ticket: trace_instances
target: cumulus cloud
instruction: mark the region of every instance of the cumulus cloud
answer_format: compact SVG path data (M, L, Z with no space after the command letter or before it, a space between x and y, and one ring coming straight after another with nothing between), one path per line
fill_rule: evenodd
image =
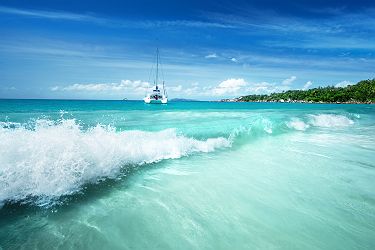
M282 85L289 85L293 83L297 78L296 76L291 76L291 77L286 79L282 81Z
M205 95L205 92L201 91L203 90L197 86L195 86L188 88L184 89L184 94L191 96L189 95L195 95L199 94L201 95Z
M239 90L247 85L247 83L244 79L240 78L236 79L234 78L230 78L232 79L228 79L220 83L219 85L212 89L212 94L215 95L235 94L237 94Z
M108 91L106 92L115 91L130 91L134 93L141 92L143 92L150 88L150 83L138 80L136 81L127 80L123 80L119 83L102 83L74 84L66 86L55 86L50 89L53 91L71 91L94 92L103 92Z
M168 88L169 91L176 92L181 92L183 88L182 85L177 85L179 86L172 86Z
M234 58L229 59L233 62L237 62L238 60L237 59L233 57Z
M211 54L207 55L204 57L208 59L213 58L217 58L218 57L216 53Z
M250 83L248 87L246 89L246 93L253 94L270 94L272 93L285 91L290 89L290 87L285 85L281 85L276 83L262 82L258 82L260 83Z
M186 95L195 96L193 95L206 96L238 96L250 94L267 94L289 90L290 88L289 86L278 83L260 82L248 82L242 78L231 78L221 82L215 86L209 86L201 87L197 84L192 84L191 87L183 89L182 92Z
M313 82L310 81L306 82L302 89L302 90L306 90L310 88L309 87L313 84L311 83Z
M93 93L101 93L112 94L116 93L123 92L136 95L142 95L151 89L154 86L148 82L138 80L134 81L130 80L123 80L119 83L94 83L78 84L74 84L66 86L55 86L50 88L51 91L61 91ZM167 86L167 91L169 92L180 93L184 90L182 85L177 85L175 86Z
M348 81L343 81L338 83L334 86L337 87L345 87L349 85L353 85L354 84Z
M192 96L199 95L203 96L205 95L209 95L207 91L207 90L211 88L211 87L206 86L202 87L200 85L198 82L195 82L190 85L191 86L186 86L181 92L185 94L186 95Z
M224 97L233 97L246 95L253 94L267 94L276 93L289 90L291 89L290 85L298 78L294 76L292 76L280 82L249 82L242 78L230 78L221 82L214 86L210 85L201 85L197 82L192 83L190 86L183 87L182 85L170 86L167 88L170 92L174 92L188 96ZM312 81L308 81L303 85L302 90L307 90L313 85ZM349 82L341 82L340 85L343 86L351 83Z

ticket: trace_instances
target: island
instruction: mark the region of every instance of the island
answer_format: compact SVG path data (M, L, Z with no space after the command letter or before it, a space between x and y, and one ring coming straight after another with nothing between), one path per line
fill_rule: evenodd
M178 98L173 98L175 99L171 99L171 101L176 102L199 102L199 100L193 99Z
M375 79L369 79L367 80L363 80L353 85L349 85L345 87L335 87L333 86L321 87L305 90L290 90L277 93L256 95L257 94L243 96L231 99L222 99L221 102L280 102L303 103L349 103L358 104L362 103L375 104Z

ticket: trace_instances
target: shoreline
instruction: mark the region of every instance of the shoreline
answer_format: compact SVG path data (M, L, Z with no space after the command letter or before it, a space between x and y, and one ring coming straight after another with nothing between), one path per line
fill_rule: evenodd
M344 87L337 87L333 86L319 87L304 90L302 89L289 90L280 92L276 92L268 94L253 94L245 95L234 98L222 99L221 102L266 102L289 103L296 103L339 104L375 104L375 79L362 80L353 85L348 85Z
M238 98L233 98L235 99L223 99L216 102L234 102L239 103L237 102L250 103L294 103L313 104L375 104L375 102L361 102L357 101L339 102L325 102L321 101L317 102L312 101L296 100L267 100L247 101L242 101L242 100Z

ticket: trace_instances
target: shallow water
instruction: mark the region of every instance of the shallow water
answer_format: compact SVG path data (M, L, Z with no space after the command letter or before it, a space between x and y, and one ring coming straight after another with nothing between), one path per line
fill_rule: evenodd
M251 248L308 249L375 249L375 106L367 105L183 102L170 103L166 105L146 105L141 102L105 101L4 100L0 101L0 246L4 248L81 248L104 249L247 249Z

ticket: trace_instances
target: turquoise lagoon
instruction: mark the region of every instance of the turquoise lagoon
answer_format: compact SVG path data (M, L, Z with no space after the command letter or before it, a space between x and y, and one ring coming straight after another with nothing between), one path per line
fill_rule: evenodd
M375 105L361 105L263 103L171 102L167 105L147 105L138 101L12 100L0 100L0 249L235 249L375 249Z

